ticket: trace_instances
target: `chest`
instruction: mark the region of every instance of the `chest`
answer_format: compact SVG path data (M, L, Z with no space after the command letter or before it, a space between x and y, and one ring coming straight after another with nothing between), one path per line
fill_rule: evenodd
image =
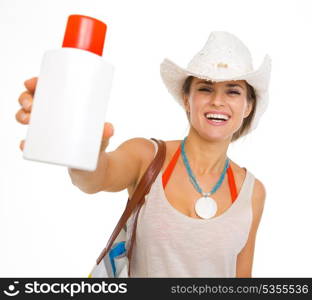
M162 187L165 199L175 210L189 217L200 219L195 212L195 203L197 199L201 197L201 195L195 188L191 182L188 174L183 162L181 155L180 155L171 173L168 181L165 186L161 185ZM230 208L233 203L232 200L228 176L226 175L221 185L215 193L210 196L216 201L218 209L215 217L220 216ZM210 192L216 184L218 182L220 174L216 175L211 174L205 175L200 175L196 174L196 179L199 185L204 192ZM235 184L238 195L239 194L247 171L240 168L234 163L232 161L231 164L235 179ZM171 142L165 144L167 149L165 160L161 171L161 175L165 172L178 146L178 143L169 143ZM151 158L147 160L142 169L139 179L141 179L144 173L151 161L155 153L151 153ZM134 185L128 188L129 197L131 197L135 189Z
M163 193L161 175L156 180L141 209L139 214L137 226L137 243L145 249L151 247L150 252L160 253L160 250L167 252L172 252L172 249L177 249L184 258L193 253L202 254L202 259L216 255L226 256L230 253L238 253L246 241L248 234L248 230L251 218L250 210L245 205L235 205L235 207L226 206L221 208L226 210L230 208L229 212L223 215L221 214L220 218L214 218L207 220L200 219L195 213L192 205L181 189L181 193L173 191L172 197L173 201L166 200L167 194ZM190 196L194 195L190 192ZM176 201L179 197L180 201Z
M200 219L195 212L195 206L196 200L202 197L191 182L185 167L184 167L177 163L164 189L165 200L168 201L171 206L178 211L183 214L190 217ZM215 216L219 216L232 206L232 199L227 176L225 176L221 185L215 193L210 196L216 201L218 209ZM219 179L219 176L197 176L196 179L199 185L204 192L210 192L213 188Z

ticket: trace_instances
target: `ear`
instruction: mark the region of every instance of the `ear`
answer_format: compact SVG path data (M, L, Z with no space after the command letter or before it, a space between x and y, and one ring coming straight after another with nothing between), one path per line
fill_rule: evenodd
M248 101L247 102L247 106L244 116L244 118L248 117L252 110L253 106L252 102Z
M190 111L189 100L188 99L188 95L184 94L183 95L183 101L184 107L186 111Z

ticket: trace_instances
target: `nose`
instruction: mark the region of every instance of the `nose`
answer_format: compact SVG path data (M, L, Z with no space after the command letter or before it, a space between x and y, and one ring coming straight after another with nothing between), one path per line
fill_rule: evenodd
M216 92L212 94L211 97L210 101L211 105L219 106L224 105L224 97L221 92Z

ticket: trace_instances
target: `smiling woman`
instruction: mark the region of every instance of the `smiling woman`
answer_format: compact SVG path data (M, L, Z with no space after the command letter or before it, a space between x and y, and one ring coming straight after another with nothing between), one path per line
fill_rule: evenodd
M226 83L226 87L233 88L239 87L236 89L230 89L228 92L231 94L241 95L239 94L242 93L246 90L246 94L247 100L252 106L250 114L245 118L244 117L243 123L239 129L233 134L231 142L233 142L237 140L241 137L248 133L253 119L255 114L255 110L257 103L256 95L254 89L248 82L244 80L241 85L236 82L234 83ZM193 76L188 76L185 80L182 87L183 97L185 100L189 96L192 83L196 78ZM198 89L204 92L211 93L211 87L214 83L210 80L201 80L197 79L196 85L200 85L204 86ZM186 109L186 115L190 124L190 112Z
M255 129L261 116L266 108L268 97L268 87L271 64L270 56L266 56L258 70L253 70L251 56L246 46L235 36L227 32L216 31L211 33L203 49L194 56L185 70L167 59L162 62L160 72L164 83L170 93L185 111L190 125L189 134L182 140L166 141L166 155L163 167L151 188L137 216L137 236L132 250L131 277L251 277L256 234L264 207L265 193L264 185L246 167L241 167L228 158L227 151L230 143L249 133ZM136 184L128 190L130 197L148 167L159 147L158 143L154 142L155 150L144 160ZM132 232L134 221L133 215L127 223L127 232ZM130 240L129 233L127 247Z
M271 66L271 60L267 55L258 70L253 70L249 50L239 39L230 33L217 31L211 33L205 46L190 62L186 70L166 59L161 63L160 72L164 83L170 93L187 114L190 127L188 134L181 140L164 141L156 139L133 138L124 142L113 151L105 152L110 138L113 134L113 127L105 125L97 168L93 173L69 168L69 173L72 183L88 194L101 191L116 192L127 189L129 196L129 205L134 208L131 215L127 220L127 233L124 248L129 259L128 277L251 277L256 235L265 202L265 187L248 168L241 167L227 156L229 144L254 130L266 108L268 100L268 89ZM19 100L22 107L16 115L17 121L28 125L37 78L24 82L28 91L21 94ZM150 167L155 160L159 167L154 177L146 179L150 174ZM144 190L149 179L148 194L139 194ZM138 207L134 201L139 198L144 200ZM135 198L133 194L142 196Z

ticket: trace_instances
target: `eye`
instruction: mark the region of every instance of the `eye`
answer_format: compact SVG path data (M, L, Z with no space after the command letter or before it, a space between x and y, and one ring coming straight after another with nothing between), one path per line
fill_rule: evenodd
M208 88L201 88L197 89L200 91L204 91L211 92L212 90Z
M240 95L240 92L236 90L229 90L230 95L231 94L235 94Z

